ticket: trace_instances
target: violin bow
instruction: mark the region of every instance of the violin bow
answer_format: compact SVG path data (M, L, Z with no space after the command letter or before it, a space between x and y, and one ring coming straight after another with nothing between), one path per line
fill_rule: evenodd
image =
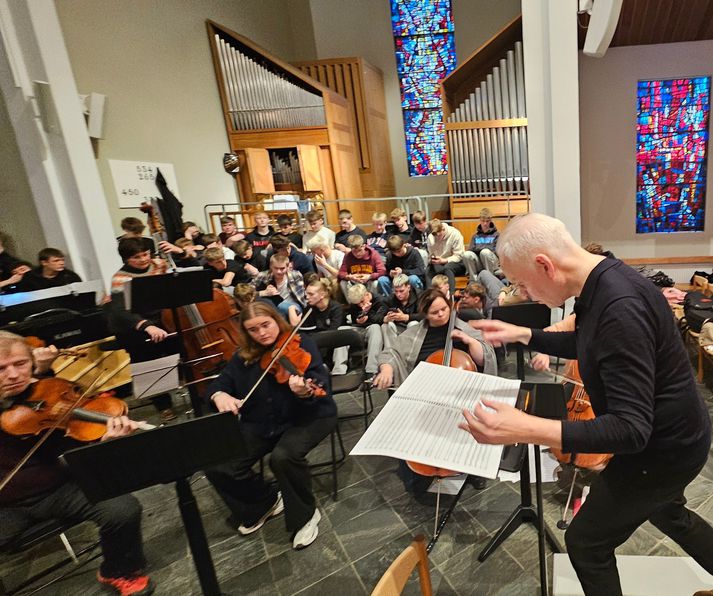
M294 328L275 354L273 356L270 362L263 372L242 401L241 406L251 397L259 385L269 372L272 367L282 354L287 346L302 326L312 312L312 306L303 314L302 318Z

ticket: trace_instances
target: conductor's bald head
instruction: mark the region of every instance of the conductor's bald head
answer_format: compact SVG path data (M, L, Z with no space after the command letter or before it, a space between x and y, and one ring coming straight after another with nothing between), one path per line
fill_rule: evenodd
M499 257L506 262L515 262L534 266L534 259L537 254L544 253L555 259L569 253L576 252L579 248L562 222L555 218L540 213L530 213L513 218L505 230L501 233L497 243L497 252Z

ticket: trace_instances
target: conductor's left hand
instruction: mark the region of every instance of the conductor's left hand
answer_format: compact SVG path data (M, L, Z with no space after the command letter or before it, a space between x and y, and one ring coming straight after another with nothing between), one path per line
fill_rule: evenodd
M468 431L480 444L512 444L523 441L530 416L519 410L507 404L493 400L482 399L475 407L474 411L462 410L467 422L459 424L459 428ZM485 406L495 411L486 410Z

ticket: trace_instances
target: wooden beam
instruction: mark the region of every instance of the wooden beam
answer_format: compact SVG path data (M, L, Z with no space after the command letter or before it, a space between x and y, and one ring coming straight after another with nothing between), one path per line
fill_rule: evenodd
M682 257L671 257L649 258L626 258L620 259L629 265L682 265L705 264L713 263L713 256L686 256Z

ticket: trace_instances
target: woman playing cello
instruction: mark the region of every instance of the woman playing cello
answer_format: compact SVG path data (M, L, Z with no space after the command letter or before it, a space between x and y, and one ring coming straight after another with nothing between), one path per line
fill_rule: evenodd
M242 346L209 389L207 393L218 411L240 413L242 432L247 448L246 452L228 462L206 470L206 475L231 511L239 533L245 535L255 532L270 518L284 511L286 528L293 535L293 548L305 548L316 539L321 518L311 486L311 477L306 456L336 425L336 406L331 396L329 377L315 344L307 337L295 336L295 349L303 360L303 374L284 374L284 382L280 382L280 375L269 374L258 383L271 353L281 346L292 328L271 304L258 301L247 304L240 314L240 330ZM279 492L252 471L253 463L271 453L269 464L277 481ZM250 387L255 387L249 399L242 399Z

